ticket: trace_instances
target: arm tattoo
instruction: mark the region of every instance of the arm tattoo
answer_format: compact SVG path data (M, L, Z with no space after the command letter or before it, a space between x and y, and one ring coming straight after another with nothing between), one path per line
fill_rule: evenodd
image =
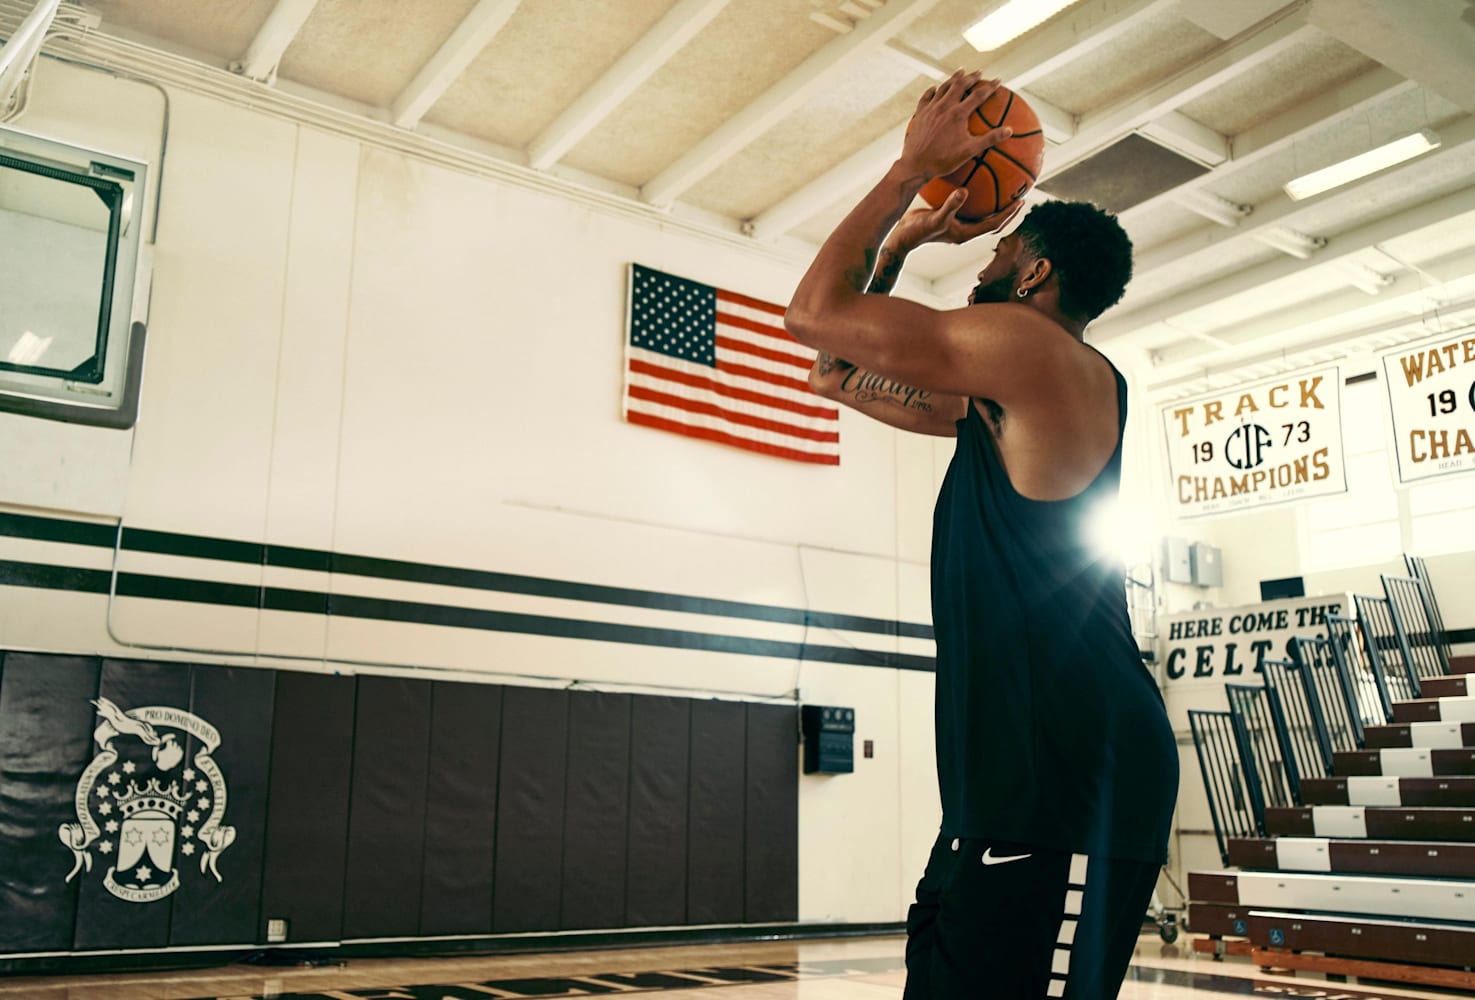
M846 361L834 357L826 352L819 352L816 359L815 365L817 373L821 376L826 376L838 370L844 372L852 371L855 366Z
M859 369L852 365L840 383L840 391L852 396L856 404L882 403L927 413L933 412L934 407L931 401L932 393L912 387L880 375Z
M905 258L890 247L883 246L879 253L879 263L867 289L869 294L885 294L891 291L902 269Z

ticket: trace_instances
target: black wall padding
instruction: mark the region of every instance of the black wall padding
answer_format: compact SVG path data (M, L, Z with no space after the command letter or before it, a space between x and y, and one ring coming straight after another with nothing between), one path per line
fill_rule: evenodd
M71 948L80 881L102 877L97 865L103 858L92 844L93 870L82 869L67 883L74 857L57 836L61 824L77 824L73 798L78 780L97 749L92 737L96 713L89 700L97 696L100 666L96 659L6 652L0 679L0 844L0 952L57 951Z
M165 755L165 743L151 747L139 738L121 735L113 741L119 757L96 784L89 798L98 823L104 826L103 839L93 846L101 853L106 845L112 849L95 857L93 874L80 885L74 943L75 949L162 948L168 945L173 896L142 903L121 898L104 886L105 877L128 890L136 885L141 891L164 884L168 863L182 882L198 873L189 869L195 858L181 854L185 836L162 836L161 821L130 824L113 802L118 793L142 792L156 779L163 788L183 783L179 775L187 765L181 761L165 769L172 758ZM181 706L189 704L191 668L187 664L104 660L98 694L124 712L148 706ZM160 738L175 731L160 729L155 735ZM153 841L156 836L172 843L161 846ZM172 742L182 751L184 742L176 737ZM120 824L114 832L106 828L111 822ZM190 821L182 814L179 823Z
M356 679L336 675L280 672L277 681L271 759L270 797L263 871L261 923L257 939L266 941L266 921L275 917L289 920L289 941L337 941L342 928L344 877Z
M425 819L424 872L419 933L425 935L483 934L491 932L499 759L503 689L492 685L440 682L432 684L432 696L428 783Z
M612 928L622 926L625 913L626 852L631 734L631 695L575 692L569 698L569 747L562 883L561 927L565 929Z
M633 699L625 926L672 926L686 923L688 802L691 712L691 700L671 697L638 696Z
M568 694L562 690L512 687L505 689L500 770L493 927L495 933L559 929L565 786L568 730Z
M745 923L796 921L798 916L798 776L799 748L797 711L793 706L747 705L745 844Z
M744 919L744 849L746 705L737 702L699 701L692 702L688 860L688 924L737 923Z
M343 935L347 938L412 936L418 933L420 896L424 858L425 816L431 697L431 683L401 677L359 676L344 897Z
M227 787L226 812L221 824L235 829L234 841L214 862L221 880L202 868L197 854L174 897L170 944L179 945L256 942L258 933L262 859L265 840L273 710L277 671L266 669L197 666L193 668L190 712L219 730L220 744L211 755ZM187 758L191 763L206 746L191 736Z

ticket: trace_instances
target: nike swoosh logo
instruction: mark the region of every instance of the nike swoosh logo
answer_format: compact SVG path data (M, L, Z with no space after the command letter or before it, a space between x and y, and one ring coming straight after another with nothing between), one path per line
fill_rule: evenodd
M1003 857L992 856L992 848L988 848L985 852L982 859L984 865L995 865L1007 863L1024 859L1031 857L1031 854L1024 854L1015 856Z

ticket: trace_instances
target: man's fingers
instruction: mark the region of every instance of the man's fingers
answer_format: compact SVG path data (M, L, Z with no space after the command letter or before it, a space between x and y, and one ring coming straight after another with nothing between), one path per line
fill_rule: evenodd
M1013 133L1011 127L1005 125L990 130L978 136L977 149L981 151L996 145L1011 137Z

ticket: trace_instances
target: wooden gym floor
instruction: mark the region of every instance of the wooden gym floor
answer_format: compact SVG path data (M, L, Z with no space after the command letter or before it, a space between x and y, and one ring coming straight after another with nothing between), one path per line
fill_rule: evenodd
M0 979L0 1000L364 1000L484 1000L488 998L559 997L664 992L715 1000L900 1000L904 978L902 937L614 950L444 959L356 959L334 968L268 968L238 965L218 969L86 976L55 976ZM1370 1000L1401 997L1436 998L1455 995L1362 982L1332 983L1316 974L1269 975L1237 957L1218 962L1192 953L1187 934L1169 946L1150 930L1143 935L1120 997L1124 1000L1174 1000L1220 996L1315 997L1325 1000Z

